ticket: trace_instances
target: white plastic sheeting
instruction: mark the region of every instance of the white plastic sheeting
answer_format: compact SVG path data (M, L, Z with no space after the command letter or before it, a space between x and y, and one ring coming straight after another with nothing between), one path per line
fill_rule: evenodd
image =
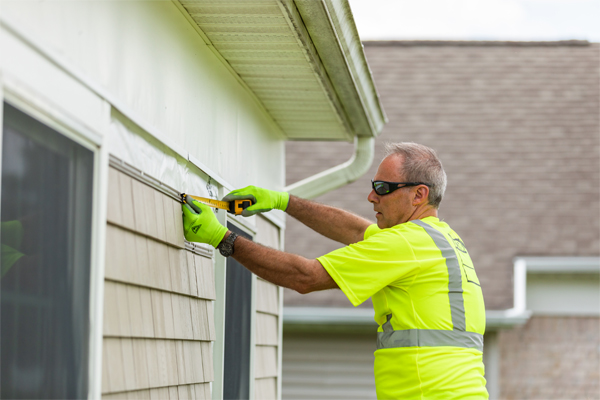
M191 165L187 159L178 154L172 149L157 140L126 119L123 115L114 110L112 114L108 140L109 152L121 160L165 184L181 192L191 193L207 197L215 197L216 191L210 194L207 188L208 176L199 171ZM190 167L196 170L190 172Z

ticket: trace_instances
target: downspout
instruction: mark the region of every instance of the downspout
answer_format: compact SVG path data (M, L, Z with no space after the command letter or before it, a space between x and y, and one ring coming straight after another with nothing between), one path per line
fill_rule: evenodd
M532 313L526 309L526 290L527 268L527 263L525 259L518 257L513 260L514 265L513 282L513 307L509 309L499 310L486 310L486 319L488 327L496 328L509 328L518 325L524 325L530 317Z
M375 139L372 137L363 137L355 136L354 143L355 148L353 156L346 162L285 187L285 191L296 196L307 199L312 199L334 190L345 185L353 182L366 173L372 164L374 156L374 147Z

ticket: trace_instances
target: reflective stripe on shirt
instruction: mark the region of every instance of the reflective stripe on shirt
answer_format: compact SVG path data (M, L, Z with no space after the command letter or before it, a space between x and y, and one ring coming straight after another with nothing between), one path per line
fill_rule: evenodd
M382 327L385 332L378 332L377 339L377 349L382 349L404 347L432 347L449 346L465 348L473 348L479 351L483 351L483 335L478 333L454 330L437 330L421 329L393 330L390 322L392 315L387 316L388 320Z
M442 233L428 224L420 220L410 221L423 228L430 236L446 260L448 272L448 288L453 330L410 329L406 330L394 330L391 324L391 314L387 315L387 322L382 325L383 332L378 332L377 343L377 349L405 347L430 347L449 346L467 348L473 348L483 352L483 335L478 333L466 331L466 324L461 273L458 258L454 249Z

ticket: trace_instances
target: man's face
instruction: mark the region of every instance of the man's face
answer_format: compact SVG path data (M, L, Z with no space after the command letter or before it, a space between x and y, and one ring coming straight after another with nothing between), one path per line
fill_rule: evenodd
M382 229L391 227L408 221L412 215L415 209L412 204L412 198L411 194L413 187L406 187L398 189L391 193L384 195L379 195L372 189L368 196L368 201L372 203L376 216L378 227ZM373 179L374 181L403 182L404 178L401 173L402 157L397 155L392 155L385 158L381 163Z

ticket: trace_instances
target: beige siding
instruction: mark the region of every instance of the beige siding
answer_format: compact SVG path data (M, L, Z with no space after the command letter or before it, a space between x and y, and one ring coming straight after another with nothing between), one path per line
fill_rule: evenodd
M110 399L124 398L147 399L210 399L210 382L214 381L212 344L215 338L213 305L215 290L212 260L186 249L184 244L180 205L176 200L115 169L110 167L109 186L105 280L103 373L102 388L103 398Z
M277 398L278 350L280 333L279 328L279 299L280 291L278 286L258 278L256 286L256 302L255 335L256 345L254 359L255 386L254 391L256 400ZM279 250L279 229L264 218L260 217L256 219L258 233L255 240L261 244Z
M255 383L255 400L266 400L277 399L277 378L264 378L262 379L257 379Z
M210 384L206 383L201 384L183 385L133 391L125 393L105 394L101 395L103 400L129 400L133 399L138 400L168 400L172 399L177 400L190 399L207 400L211 400L210 389Z
M374 334L361 335L357 334L293 333L284 333L283 345L282 399L289 399L376 399L373 367L376 344L376 339Z

